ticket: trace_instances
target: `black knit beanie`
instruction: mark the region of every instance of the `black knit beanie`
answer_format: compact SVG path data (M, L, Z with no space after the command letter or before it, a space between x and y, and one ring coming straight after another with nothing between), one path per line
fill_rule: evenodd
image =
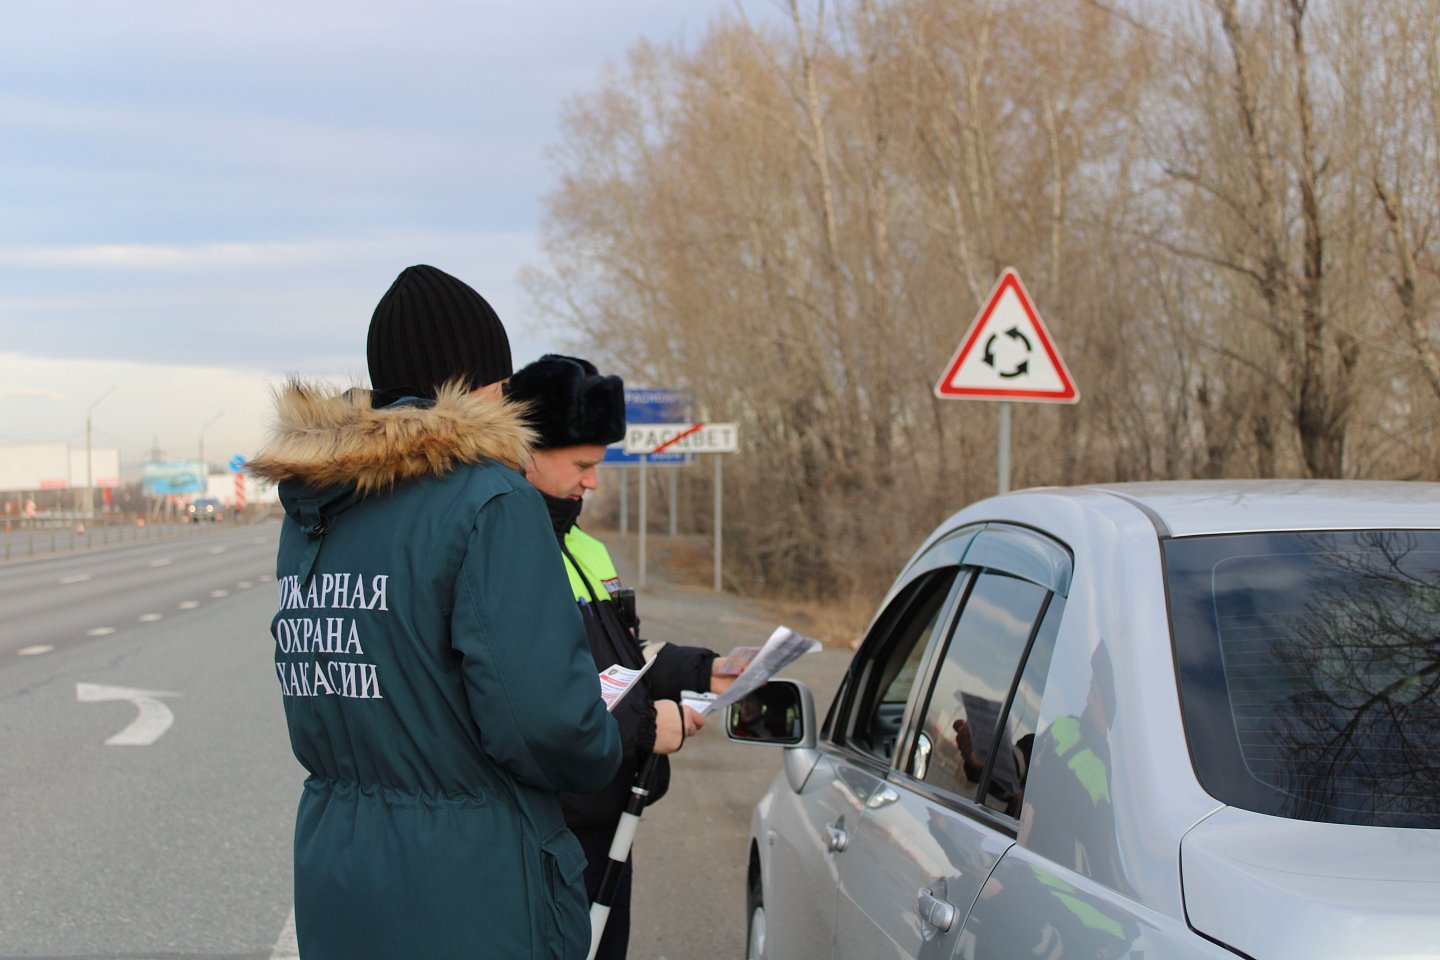
M507 378L513 372L509 340L499 316L485 299L466 283L430 265L415 265L401 272L377 305L370 324L367 345L369 371L376 407L406 396L433 398L441 384L459 379L472 389Z
M508 400L526 403L529 412L527 419L540 436L535 448L542 449L594 444L605 445L621 440L625 434L625 408L623 382L619 376L600 376L595 366L584 359L548 354L516 372L506 384L505 395Z

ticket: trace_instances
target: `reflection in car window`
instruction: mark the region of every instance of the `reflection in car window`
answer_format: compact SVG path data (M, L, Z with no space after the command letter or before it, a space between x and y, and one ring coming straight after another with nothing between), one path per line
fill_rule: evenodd
M896 598L877 621L875 632L867 640L870 662L863 665L865 681L850 738L850 745L887 761L892 757L902 724L905 707L919 671L924 652L958 571L954 566L933 571L919 577Z
M1178 539L1166 544L1167 575L1185 721L1198 774L1207 791L1223 802L1270 815L1347 824L1440 828L1440 533L1408 531L1249 535Z
M1018 819L1034 746L1043 690L1054 648L1064 602L1060 597L1051 596L1044 617L1033 641L1015 692L1003 736L1001 756L1013 758L1013 764L996 763L991 770L991 780L985 791L987 804L1001 810L1008 816Z
M966 799L976 799L983 772L996 744L1003 708L1048 592L1037 584L986 570L979 575L953 630L924 714L917 750L912 752L907 772L938 788ZM995 757L994 790L1010 791L991 804L1008 810L1018 800L1014 793L1024 761L1013 746L1016 739L1006 734L1003 748Z

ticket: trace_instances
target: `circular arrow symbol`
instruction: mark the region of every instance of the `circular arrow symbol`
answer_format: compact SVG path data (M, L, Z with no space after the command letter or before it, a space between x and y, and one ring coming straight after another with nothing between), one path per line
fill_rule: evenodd
M1003 333L1008 338L1017 342L1021 346L1026 357L1009 370L998 370L996 360L994 346L1000 335L992 333L986 342L981 362L997 370L997 374L1002 378L1009 379L1025 375L1028 371L1028 355L1033 348L1029 340L1018 327L1013 326Z

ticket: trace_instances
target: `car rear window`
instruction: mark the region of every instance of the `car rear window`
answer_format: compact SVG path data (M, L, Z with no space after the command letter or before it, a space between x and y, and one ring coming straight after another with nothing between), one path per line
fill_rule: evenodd
M1171 616L1187 735L1197 772L1204 788L1223 803L1275 816L1335 823L1440 828L1440 532L1376 531L1237 535L1169 540L1164 547Z

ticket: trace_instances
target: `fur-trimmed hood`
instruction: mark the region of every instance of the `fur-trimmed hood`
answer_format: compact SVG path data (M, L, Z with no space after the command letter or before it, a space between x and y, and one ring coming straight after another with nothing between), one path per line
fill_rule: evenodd
M316 488L354 485L358 494L389 488L401 480L448 473L459 465L493 460L520 471L528 464L533 436L523 417L524 409L499 399L482 396L453 383L439 389L435 401L372 409L370 390L356 388L343 392L293 379L276 391L276 422L262 451L245 465L251 475L274 482L297 481Z

